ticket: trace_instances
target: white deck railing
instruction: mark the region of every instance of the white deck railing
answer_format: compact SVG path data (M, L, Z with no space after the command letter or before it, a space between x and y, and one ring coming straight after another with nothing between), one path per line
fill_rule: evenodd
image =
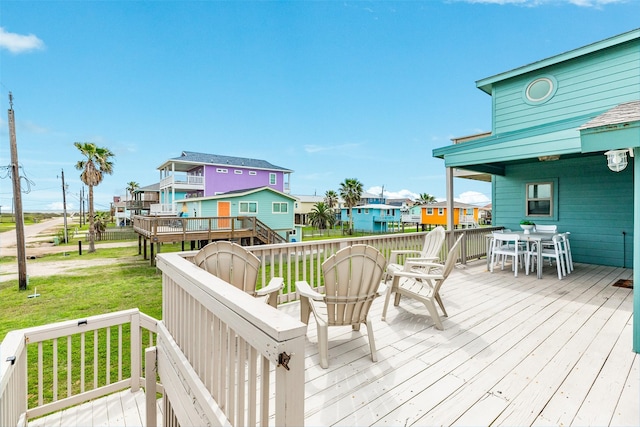
M123 311L76 320L8 332L0 348L0 426L26 426L29 419L53 412L127 388L137 391L144 381L142 355L143 342L149 346L153 345L157 321L135 309ZM148 330L148 336L141 333Z
M163 322L159 327L157 347L158 372L165 389L163 425L255 425L300 426L304 424L304 340L306 325L243 292L191 263L178 253L158 254L157 265L163 276Z
M323 261L341 248L356 244L367 244L375 247L380 250L388 260L392 250L404 249L421 250L424 243L424 236L429 232L406 233L350 238L321 240L279 244L248 246L249 250L261 259L262 264L258 283L258 287L268 283L272 277L284 277L284 286L279 296L279 304L298 300L294 285L296 281L306 281L313 287L320 287L321 267ZM460 261L465 264L467 260L480 258L486 255L487 245L486 234L502 227L488 228L456 230L452 234L456 240L460 233L465 233L460 254ZM188 251L179 253L183 257L190 260L197 251ZM448 252L448 238L445 242L441 251L441 261ZM404 261L399 257L398 262ZM449 237L451 232L446 232Z

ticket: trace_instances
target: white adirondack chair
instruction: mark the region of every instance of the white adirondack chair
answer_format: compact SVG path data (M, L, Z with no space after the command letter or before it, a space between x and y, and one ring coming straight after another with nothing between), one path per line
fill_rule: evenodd
M432 263L427 271L398 271L393 274L392 284L387 289L382 316L382 320L385 321L388 306L392 293L395 293L394 305L398 307L401 296L405 296L421 302L425 305L437 329L443 330L443 326L436 305L437 302L446 318L448 316L439 292L443 284L453 269L457 260L460 244L464 235L461 235L449 251L446 260L444 264ZM428 265L423 262L423 266Z
M361 324L366 324L372 361L377 361L377 357L372 325L368 313L374 299L379 296L378 291L386 263L385 257L374 247L366 245L353 245L340 250L323 262L322 266L325 294L321 294L312 289L306 281L296 281L296 288L300 298L301 321L308 325L310 313L313 312L317 325L320 364L324 369L328 368L328 326L351 326L353 330L358 331Z
M283 278L277 277L272 278L267 286L257 290L256 286L260 264L260 259L245 248L235 243L226 241L219 241L210 243L197 252L193 260L196 265L212 274L255 297L263 298L270 306L277 307L278 295L284 284Z
M421 251L413 250L395 250L391 251L389 262L387 266L387 270L386 281L391 278L394 272L401 271L409 271L410 268L415 270L419 268L419 263L422 262L432 263L437 261L445 239L445 229L441 226L437 226L426 235L423 247ZM401 256L404 256L404 262L400 264ZM409 267L408 261L411 261L411 267Z

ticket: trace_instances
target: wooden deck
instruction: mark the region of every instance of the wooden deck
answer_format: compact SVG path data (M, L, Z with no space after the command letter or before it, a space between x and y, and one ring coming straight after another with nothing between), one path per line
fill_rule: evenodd
M640 426L640 376L638 355L632 351L632 290L611 286L619 279L631 279L633 270L577 263L574 273L559 281L553 268L545 267L543 279L521 274L516 278L508 270L489 273L483 260L455 270L440 291L450 316L443 319L444 331L436 330L424 307L404 298L398 307L390 306L386 323L380 320L384 298L377 298L372 309L379 362L371 362L365 329L354 333L349 327L329 329L329 370L319 367L316 332L313 316L308 328L305 365L305 424L309 426L422 426L429 425ZM111 414L109 407L119 407L113 396L85 405L98 419L90 422L79 405L70 422L63 421L64 411L48 421L33 420L29 425L142 425L142 421ZM144 405L142 394L120 393L123 409L134 406L130 401L135 396L137 414L143 419ZM298 302L278 307L296 317L299 311Z

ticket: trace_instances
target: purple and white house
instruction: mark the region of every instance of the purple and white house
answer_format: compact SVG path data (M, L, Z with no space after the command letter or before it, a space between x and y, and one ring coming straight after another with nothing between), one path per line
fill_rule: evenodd
M195 197L209 197L229 192L251 188L267 187L282 193L289 194L290 190L290 175L293 171L270 163L264 160L185 151L178 157L169 159L159 166L160 174L160 205L151 213L158 214L177 214L177 207L176 202Z

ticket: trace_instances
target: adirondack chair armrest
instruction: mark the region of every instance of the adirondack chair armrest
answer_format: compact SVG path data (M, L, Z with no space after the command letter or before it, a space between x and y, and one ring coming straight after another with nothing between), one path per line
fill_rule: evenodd
M295 281L296 289L300 296L308 298L315 300L322 301L325 296L313 290L310 286L306 281Z
M435 280L442 279L445 277L441 274L423 273L419 272L409 271L400 271L398 272L393 272L394 276L410 278L415 279L431 279ZM438 264L438 268L443 266Z
M423 262L429 262L434 263L440 258L438 257L410 257L405 260L406 263Z
M392 250L390 255L389 262L390 263L396 263L398 255L420 255L422 251L416 250Z
M267 286L260 289L256 291L256 296L265 296L273 292L279 292L283 288L284 284L284 279L281 277L272 277Z
M434 262L424 261L416 259L417 260L411 259L413 260L407 260L406 264L405 265L405 270L407 271L411 270L412 267L431 268L439 268L443 267L443 264L438 263Z

